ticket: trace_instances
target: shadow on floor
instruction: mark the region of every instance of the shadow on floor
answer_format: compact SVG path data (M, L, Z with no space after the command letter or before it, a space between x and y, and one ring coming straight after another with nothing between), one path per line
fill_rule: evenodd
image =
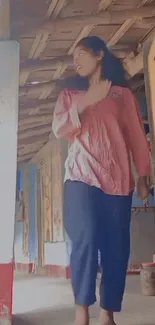
M33 324L31 323L27 320L24 320L22 317L18 316L20 317L16 316L13 316L12 325L29 325Z
M36 310L35 312L31 312L26 314L16 315L13 316L13 320L12 325L68 325L73 324L74 316L74 308L70 308L66 307L68 308L54 309L50 309Z

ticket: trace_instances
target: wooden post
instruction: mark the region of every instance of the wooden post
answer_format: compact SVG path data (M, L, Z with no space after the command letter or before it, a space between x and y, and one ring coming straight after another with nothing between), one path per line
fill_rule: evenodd
M0 40L9 40L10 38L10 0L0 0Z
M152 168L153 178L155 181L155 90L154 92L155 84L155 39L151 40L145 44L144 49L143 57L144 59L144 73L145 85L147 104L148 110L148 114L150 129L151 144L152 158Z
M1 70L0 79L0 325L10 325L12 316L12 298L13 276L14 263L13 258L14 229L15 219L15 206L16 184L17 151L17 136L18 114L18 96L19 74L19 46L17 42L9 41L10 33L10 0L0 0L0 72Z

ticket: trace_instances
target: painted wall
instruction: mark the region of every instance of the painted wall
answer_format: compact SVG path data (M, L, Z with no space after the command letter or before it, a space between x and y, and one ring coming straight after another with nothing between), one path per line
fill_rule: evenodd
M67 250L66 243L64 242L59 242L57 243L46 243L45 246L45 264L48 265L69 266L69 258Z
M17 156L17 149L18 107L19 95L18 97L19 85L19 44L15 41L2 41L1 38L0 47L0 93L0 166L0 209L1 213L0 216L1 220L0 233L0 324L11 324L12 312L12 299L13 277L13 254L14 234L15 212L16 182ZM6 24L5 26L9 28L7 17L9 18L9 1L1 3L1 14L6 14L5 19Z

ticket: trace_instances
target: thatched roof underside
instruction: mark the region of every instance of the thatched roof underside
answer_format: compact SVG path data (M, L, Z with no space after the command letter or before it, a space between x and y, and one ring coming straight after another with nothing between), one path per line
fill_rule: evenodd
M20 41L21 51L20 82L19 103L19 123L18 146L18 161L22 162L30 160L44 145L48 141L51 130L52 117L54 105L59 91L55 85L55 80L71 75L73 71L71 55L78 40L83 37L89 35L97 35L104 39L113 50L115 54L121 58L125 65L134 90L143 90L144 83L143 72L143 59L142 50L144 43L154 35L155 31L155 1L147 0L58 0L12 0L12 38Z

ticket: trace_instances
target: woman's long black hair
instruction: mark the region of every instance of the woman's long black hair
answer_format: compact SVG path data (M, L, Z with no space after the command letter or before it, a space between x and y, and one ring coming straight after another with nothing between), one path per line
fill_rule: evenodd
M91 50L91 51L94 55L98 55L102 50L104 52L103 63L102 65L103 69L103 78L108 80L111 81L113 86L117 86L128 87L128 84L126 76L126 72L119 58L116 57L108 48L103 40L96 36L89 36L82 39L78 42L77 46L81 46L86 49ZM67 78L60 82L60 88L64 88L80 90L84 90L88 89L89 85L88 78L86 77L82 77L78 75L75 75L75 76Z

